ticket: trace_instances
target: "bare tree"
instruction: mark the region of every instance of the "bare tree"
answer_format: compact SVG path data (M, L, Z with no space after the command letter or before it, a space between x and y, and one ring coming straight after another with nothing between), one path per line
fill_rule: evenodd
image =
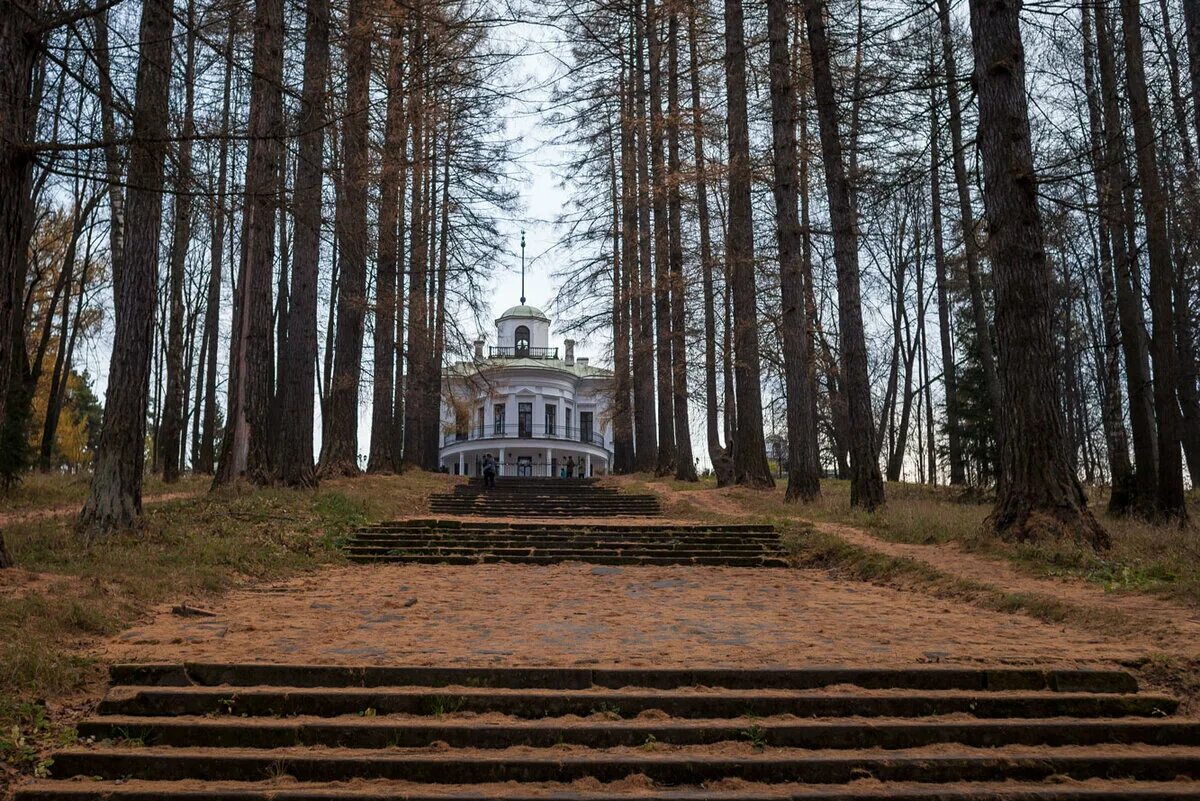
M156 278L162 217L164 169L168 138L167 124L171 63L172 3L168 0L144 0L140 26L141 45L129 159L128 187L125 204L124 252L113 282L116 321L103 428L88 498L80 516L79 529L90 537L137 526L141 518L147 398L149 384Z
M1000 358L998 366L1004 400L1000 409L1002 480L990 521L1001 535L1019 541L1048 536L1074 539L1095 547L1106 547L1109 538L1088 510L1086 496L1070 464L1058 400L1060 392L1051 319L1050 270L1047 263L1030 138L1025 82L1024 50L1019 27L1019 5L996 0L971 0L970 8L980 120L978 142L983 163L985 186L984 195L996 297L996 326Z

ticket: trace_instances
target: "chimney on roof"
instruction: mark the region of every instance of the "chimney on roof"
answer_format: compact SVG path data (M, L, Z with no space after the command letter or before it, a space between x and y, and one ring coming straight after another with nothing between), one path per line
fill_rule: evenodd
M575 344L575 340L571 339L567 339L564 341L565 349L565 355L564 359L567 366L573 366L575 363L574 348Z
M577 361L578 366L582 368L587 368L589 359L585 357L580 357Z
M475 359L480 360L484 359L484 340L478 338L474 343L474 351Z

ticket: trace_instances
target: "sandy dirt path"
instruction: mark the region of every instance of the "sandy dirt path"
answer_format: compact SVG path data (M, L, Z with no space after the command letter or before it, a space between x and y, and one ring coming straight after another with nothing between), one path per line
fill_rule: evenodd
M691 665L912 664L918 662L1091 663L1133 660L1145 654L1138 646L1013 614L982 611L968 603L942 600L924 594L837 578L816 570L686 567L613 567L568 563L548 566L487 565L469 566L386 565L333 568L281 583L235 592L213 607L214 617L181 618L162 608L154 620L111 641L100 655L106 661L166 661L189 660L352 663L356 664Z

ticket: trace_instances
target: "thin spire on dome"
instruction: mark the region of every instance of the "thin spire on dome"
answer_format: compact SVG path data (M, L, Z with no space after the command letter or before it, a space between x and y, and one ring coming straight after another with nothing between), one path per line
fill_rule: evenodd
M525 288L525 232L523 229L521 232L521 294L520 301L523 306L526 303Z

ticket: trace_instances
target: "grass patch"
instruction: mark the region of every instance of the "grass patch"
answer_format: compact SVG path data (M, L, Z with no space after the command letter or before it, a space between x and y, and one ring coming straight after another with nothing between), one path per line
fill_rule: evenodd
M5 492L0 492L0 515L16 515L77 505L81 506L89 493L91 477L89 473L69 474L50 473L46 474L34 472L25 475L20 482ZM211 483L211 477L186 475L174 484L164 484L159 476L153 475L146 478L143 495L148 498L161 495L184 493L198 493L206 491Z

